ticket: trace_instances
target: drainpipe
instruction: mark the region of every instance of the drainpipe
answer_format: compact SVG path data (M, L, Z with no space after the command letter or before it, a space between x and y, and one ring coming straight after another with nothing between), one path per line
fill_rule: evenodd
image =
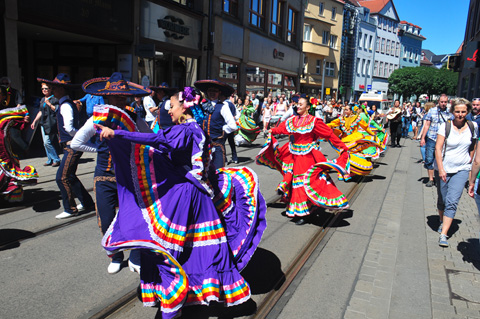
M326 59L323 59L322 77L322 86L321 99L323 102L324 98L324 94L325 90L324 83L325 75Z
M213 42L212 22L213 16L213 0L209 0L209 5L208 26L207 47L207 63L206 78L209 79L211 78L211 62L212 58Z

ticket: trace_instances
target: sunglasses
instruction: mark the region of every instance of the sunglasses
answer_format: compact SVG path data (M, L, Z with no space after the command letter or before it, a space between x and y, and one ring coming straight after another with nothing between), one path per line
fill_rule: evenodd
M473 97L472 102L475 101L480 101L480 98L474 98Z

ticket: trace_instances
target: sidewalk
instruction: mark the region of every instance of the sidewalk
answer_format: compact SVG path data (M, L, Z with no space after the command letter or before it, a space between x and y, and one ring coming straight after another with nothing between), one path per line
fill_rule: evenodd
M479 240L480 220L475 202L465 191L460 201L455 219L451 229L448 248L439 247L437 230L439 223L436 207L436 187L426 188L423 183L426 172L417 161L420 157L418 142L407 139L402 141L403 145L402 149L389 149L390 153L398 153L398 162L388 161L387 165L396 165L390 182L359 271L344 317L349 318L480 318L480 249Z

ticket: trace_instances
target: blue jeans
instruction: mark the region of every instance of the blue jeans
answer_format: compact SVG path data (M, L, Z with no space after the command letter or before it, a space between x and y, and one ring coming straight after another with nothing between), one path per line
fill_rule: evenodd
M459 201L465 187L465 184L468 179L469 175L469 171L467 170L458 171L457 173L447 174L446 182L440 179L439 175L437 170L435 170L435 177L437 184L437 193L438 197L437 202L437 210L444 210L444 216L454 219L455 215Z
M424 167L429 170L433 170L434 168L433 164L435 159L435 147L436 141L431 139L427 137L425 137L426 144L425 145L425 154Z
M51 141L50 136L49 134L45 134L45 132L43 126L41 126L41 130L44 146L46 152L47 158L47 162L45 163L49 164L60 162L60 159Z

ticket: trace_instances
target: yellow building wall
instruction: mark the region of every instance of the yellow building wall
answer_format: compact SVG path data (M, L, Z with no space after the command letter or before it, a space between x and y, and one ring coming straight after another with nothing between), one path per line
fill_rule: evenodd
M343 23L343 4L335 0L309 0L305 10L304 24L312 25L311 41L303 40L303 52L307 59L306 72L300 83L309 86L316 86L321 87L322 83L323 62L321 62L321 66L320 74L317 74L317 60L321 60L325 59L329 62L335 62L335 72L334 77L325 76L325 88L338 89L338 80L340 61L341 40ZM327 44L323 44L323 39L324 31L328 31L330 35L336 36L335 48L329 47L330 39L328 39ZM320 3L323 3L323 15L320 15ZM334 7L336 10L335 18L332 20L332 11Z

